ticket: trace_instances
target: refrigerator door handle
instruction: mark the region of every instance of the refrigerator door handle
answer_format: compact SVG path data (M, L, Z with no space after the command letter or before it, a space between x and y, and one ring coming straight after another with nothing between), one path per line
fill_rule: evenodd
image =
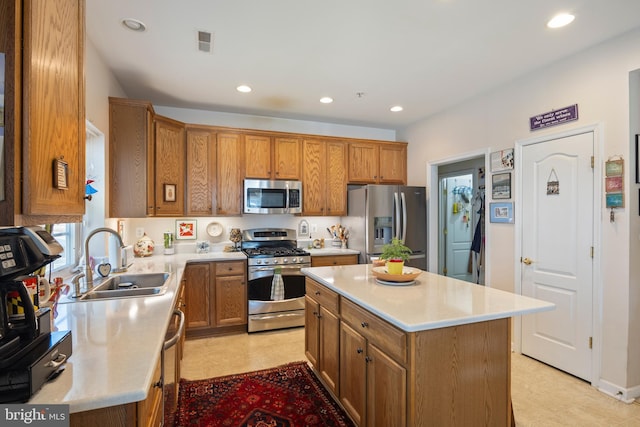
M401 237L400 210L400 205L397 192L394 192L394 197L395 219L394 217L395 225L395 230L393 230L393 237L396 238L400 239Z
M405 194L403 191L401 194L402 214L403 214L402 219L402 235L400 238L404 244L405 238L406 240L407 217L407 210L406 203Z

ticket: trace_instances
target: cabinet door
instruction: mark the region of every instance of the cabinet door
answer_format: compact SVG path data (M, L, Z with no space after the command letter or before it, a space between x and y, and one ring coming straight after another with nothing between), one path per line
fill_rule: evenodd
M246 283L244 276L216 276L215 293L215 315L217 327L226 326L247 324L247 308L248 308Z
M320 369L319 362L320 351L319 348L319 336L320 326L319 322L320 306L317 302L305 294L305 353L307 358L318 371Z
M321 306L320 311L320 366L319 371L320 375L332 392L337 396L339 391L339 369L340 357L339 353L340 331L340 321L337 315L333 313L326 308Z
M273 171L272 168L272 149L271 138L266 136L250 135L244 135L245 149L246 169L245 178L264 179L271 179Z
M304 215L324 215L325 205L325 165L325 142L316 140L303 140L303 207Z
M349 160L348 177L349 183L378 183L379 153L378 144L372 143L349 143Z
M84 66L85 14L84 1L71 0L47 1L25 0L23 14L23 58L22 91L23 106L22 139L23 170L22 213L26 215L83 215L85 203L85 95ZM66 167L54 168L54 160L60 160L66 163ZM54 183L56 176L58 183Z
M110 126L109 133L109 216L113 218L136 218L155 214L155 192L154 181L155 177L153 141L153 111L151 103L117 98L110 98L109 121Z
M365 426L366 390L366 364L365 359L366 341L361 335L342 321L340 328L340 395L340 400L346 410L358 426Z
M300 139L290 138L274 138L274 153L275 179L299 180L301 176L301 153L302 145Z
M402 184L406 183L406 162L407 158L406 149L406 145L381 144L380 147L380 174L379 183L393 183Z
M358 264L358 257L357 253L352 255L345 255L323 256L311 256L311 266L314 267L326 266L347 265Z
M214 321L211 308L214 296L214 290L212 284L211 263L191 263L186 265L183 275L185 279L185 304L186 326L187 332L198 329L209 328L214 327Z
M369 344L367 350L367 414L366 425L373 427L377 426L400 427L406 427L406 416L407 380L406 369L392 359L374 345Z
M186 145L187 154L186 185L187 196L186 201L186 215L193 216L210 216L214 213L215 189L216 176L215 172L216 168L216 135L214 131L206 129L191 128L187 128L186 135L187 140Z
M184 124L163 117L155 116L155 167L156 177L155 181L156 191L156 216L177 216L184 215L185 185L185 158L186 154L185 143L185 129Z
M326 178L325 182L326 200L326 215L339 216L347 214L347 145L341 142L326 142Z
M229 133L219 133L217 137L217 169L216 173L217 215L241 215L242 211L244 164L244 150L242 138L239 134Z

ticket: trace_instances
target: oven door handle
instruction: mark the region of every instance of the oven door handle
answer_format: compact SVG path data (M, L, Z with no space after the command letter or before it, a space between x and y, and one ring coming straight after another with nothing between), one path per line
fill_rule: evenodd
M282 314L266 315L252 316L252 320L257 321L263 321L277 319L281 318L300 317L304 316L304 313L280 313Z
M269 267L261 267L255 268L257 267L252 267L250 268L250 272L256 272L271 271L275 271L275 268L280 268L283 270L295 270L299 271L299 270L304 267L298 266L281 266L277 265L279 266Z

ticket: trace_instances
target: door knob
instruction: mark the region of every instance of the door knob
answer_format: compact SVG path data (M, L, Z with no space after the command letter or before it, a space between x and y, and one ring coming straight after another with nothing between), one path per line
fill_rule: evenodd
M528 258L523 258L525 259L521 259L521 262L525 264L526 265L530 265L534 262L532 260Z

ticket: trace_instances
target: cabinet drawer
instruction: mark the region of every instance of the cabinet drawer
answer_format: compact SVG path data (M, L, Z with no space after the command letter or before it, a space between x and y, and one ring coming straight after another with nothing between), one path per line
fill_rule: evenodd
M215 262L215 275L218 276L243 275L244 275L245 271L245 261L238 261L234 262Z
M311 267L321 266L325 266L346 265L358 264L358 255L354 254L350 255L346 255L324 256L311 256Z
M339 295L335 292L316 282L308 278L306 280L306 294L328 310L337 315L338 313L339 299Z
M340 313L342 320L346 322L371 342L383 350L392 357L402 364L406 363L407 334L398 329L384 320L365 310L345 298L342 298Z

